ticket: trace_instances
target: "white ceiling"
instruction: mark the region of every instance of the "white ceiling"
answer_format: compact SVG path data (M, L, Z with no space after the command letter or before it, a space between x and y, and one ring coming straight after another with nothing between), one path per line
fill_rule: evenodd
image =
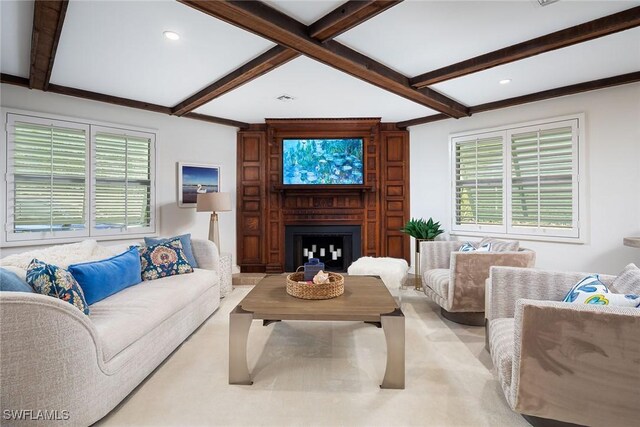
M271 42L227 24L175 1L98 1L70 0L51 79L56 84L168 106L175 105L273 46ZM640 1L579 1L563 0L541 8L535 0L489 1L436 1L406 0L339 36L339 41L401 72L410 77L532 38L640 5ZM384 121L398 121L434 114L434 111L302 56L199 108L196 112L250 122L262 122L264 118L337 117L382 117ZM591 80L640 70L640 29L634 29L437 84L435 89L470 106ZM33 1L0 0L1 72L28 78L33 8ZM268 4L308 25L334 9L345 1L267 0ZM169 42L161 35L164 30L174 30L182 36L178 42ZM297 99L287 104L274 99L284 93ZM502 86L496 82L505 78L513 79L511 84Z
M570 1L564 0L542 7L538 4L537 0L495 1L405 1L363 23L336 38L340 42L410 77L417 75L508 46L636 6L640 1Z
M344 117L382 117L383 121L399 121L421 116L433 115L435 111L378 88L330 67L305 57L300 57L261 77L246 84L199 108L195 112L217 116L228 117L247 122L262 122L264 118ZM295 97L294 101L282 102L275 98L283 94Z
M172 106L251 59L275 45L271 42L192 9L174 1L147 2L133 1L103 2L87 1L71 1L68 8L51 78L52 83L68 86L164 105ZM165 30L175 31L182 37L176 43L163 37Z
M589 81L640 70L640 27L554 51L440 83L431 87L467 105L477 105L485 103L569 85L580 82ZM504 85L498 83L504 79L512 79L511 83Z
M0 64L2 73L5 73L17 76L28 77L30 64L30 49L32 28L33 12L34 9L33 2L29 1L16 2L16 1L0 1Z
M265 2L274 8L299 21L306 25L310 25L345 2L344 0L266 0Z

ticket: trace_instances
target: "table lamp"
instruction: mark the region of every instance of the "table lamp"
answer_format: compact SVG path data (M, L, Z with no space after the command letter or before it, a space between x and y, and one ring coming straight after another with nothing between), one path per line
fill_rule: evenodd
M209 236L208 237L210 241L214 242L220 252L219 234L218 217L217 212L231 211L231 200L230 193L213 192L209 193L197 194L197 203L196 212L212 212L210 220Z

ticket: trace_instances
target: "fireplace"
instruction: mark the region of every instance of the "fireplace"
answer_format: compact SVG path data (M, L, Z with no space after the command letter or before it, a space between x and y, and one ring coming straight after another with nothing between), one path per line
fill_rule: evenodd
M307 262L309 258L317 258L324 263L326 271L345 272L352 262L361 257L361 226L331 225L312 225L296 226L285 226L285 271L292 271Z

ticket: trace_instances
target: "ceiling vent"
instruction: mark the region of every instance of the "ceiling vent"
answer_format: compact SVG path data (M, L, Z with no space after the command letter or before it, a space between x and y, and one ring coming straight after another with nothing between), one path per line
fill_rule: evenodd
M278 96L276 99L283 102L290 102L294 100L295 98L292 96L285 94Z
M542 6L546 6L548 5L556 2L560 0L537 0L540 5Z

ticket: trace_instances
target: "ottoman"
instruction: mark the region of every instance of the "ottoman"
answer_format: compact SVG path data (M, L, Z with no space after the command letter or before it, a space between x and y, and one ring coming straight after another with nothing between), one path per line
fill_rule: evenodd
M400 302L401 296L400 291L403 286L408 275L409 267L407 260L387 257L361 257L351 264L346 272L350 275L374 275L379 276L388 288L393 296Z

